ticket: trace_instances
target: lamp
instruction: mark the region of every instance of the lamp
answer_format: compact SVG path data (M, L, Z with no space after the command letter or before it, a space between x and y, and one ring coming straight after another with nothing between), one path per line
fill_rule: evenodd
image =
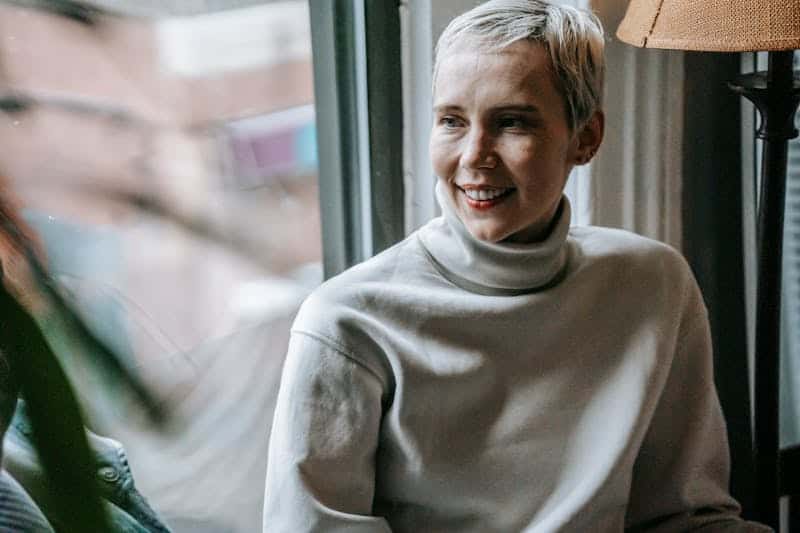
M761 123L755 135L763 141L760 196L758 208L758 278L756 312L755 412L754 441L756 477L756 519L779 530L779 497L799 493L797 480L788 475L800 462L799 447L781 451L779 447L779 398L781 278L784 208L788 141L799 134L794 125L794 116L800 100L800 73L793 72L793 50L800 48L800 0L631 0L626 14L616 34L622 41L639 47L722 52L769 51L769 70L740 76L729 85L731 89L752 101L760 112Z

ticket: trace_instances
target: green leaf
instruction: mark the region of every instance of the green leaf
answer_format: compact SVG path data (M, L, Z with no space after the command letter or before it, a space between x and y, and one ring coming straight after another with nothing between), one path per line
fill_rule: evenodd
M20 383L21 392L27 403L33 435L33 441L49 483L52 500L57 508L57 514L63 521L59 530L76 533L112 531L99 495L95 474L95 464L87 443L82 416L74 393L60 364L44 338L36 322L0 282L0 348L8 359Z

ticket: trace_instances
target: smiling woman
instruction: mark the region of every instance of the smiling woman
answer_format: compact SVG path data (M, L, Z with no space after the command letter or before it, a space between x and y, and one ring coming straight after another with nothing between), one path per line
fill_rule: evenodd
M571 205L562 192L571 167L590 161L602 141L604 121L600 105L603 64L603 32L593 14L542 0L491 0L454 19L439 39L434 79L431 161L438 175L437 198L443 214L395 246L327 281L306 299L295 319L273 423L265 492L264 531L432 532L685 532L759 532L767 529L739 519L739 507L728 491L729 462L725 426L714 385L707 316L702 297L685 260L669 246L623 231L592 227L570 227Z
M435 122L431 133L430 148L433 166L462 221L476 238L488 241L533 242L545 238L559 206L567 178L574 165L588 162L599 146L603 136L603 114L598 110L575 132L569 127L564 99L557 89L548 52L540 43L518 41L499 50L484 50L468 43L456 50L447 49L439 53L434 84L434 104ZM485 78L495 80L492 84L485 84Z

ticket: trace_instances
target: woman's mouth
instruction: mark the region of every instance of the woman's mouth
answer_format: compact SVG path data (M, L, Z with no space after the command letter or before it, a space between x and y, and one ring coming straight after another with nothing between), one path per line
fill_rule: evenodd
M468 188L470 189L459 188L464 193L467 204L473 208L482 210L492 208L505 200L516 189L512 188Z

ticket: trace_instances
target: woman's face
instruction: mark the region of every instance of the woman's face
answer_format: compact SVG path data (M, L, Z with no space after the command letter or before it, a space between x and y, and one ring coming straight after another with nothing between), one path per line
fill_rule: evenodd
M534 242L546 238L550 224L556 212L568 174L576 163L584 162L596 146L587 146L585 134L573 135L567 124L564 102L554 83L549 55L541 45L526 41L519 41L499 51L483 52L469 46L446 52L441 58L434 86L434 121L430 143L432 163L461 220L475 238L486 241Z

